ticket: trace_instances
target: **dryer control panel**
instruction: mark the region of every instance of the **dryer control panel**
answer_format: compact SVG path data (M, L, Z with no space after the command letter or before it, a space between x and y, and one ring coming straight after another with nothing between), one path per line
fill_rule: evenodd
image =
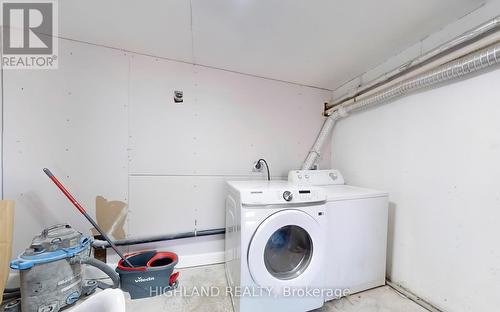
M288 177L288 182L299 185L312 185L316 186L329 185L344 185L344 179L342 175L339 170L333 169L327 170L293 170L289 172Z
M326 201L326 193L323 188L312 186L300 186L284 181L227 181L228 185L235 191L239 193L241 200L241 204L246 205L258 206L273 205L291 205L317 203Z
M303 204L307 204L326 201L326 194L321 190L308 188L300 189L290 187L279 190L256 190L243 192L241 193L242 199L242 204L256 206L274 205Z

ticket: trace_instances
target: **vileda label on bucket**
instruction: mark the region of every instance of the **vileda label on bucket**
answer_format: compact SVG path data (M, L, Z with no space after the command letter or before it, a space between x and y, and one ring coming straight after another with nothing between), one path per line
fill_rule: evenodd
M138 277L135 281L136 283L147 282L155 280L155 278L153 277L149 277L145 278L141 277Z

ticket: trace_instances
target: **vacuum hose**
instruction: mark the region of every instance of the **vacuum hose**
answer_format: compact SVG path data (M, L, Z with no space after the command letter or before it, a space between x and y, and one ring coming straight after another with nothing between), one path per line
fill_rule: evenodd
M98 287L102 289L111 288L118 288L119 286L120 281L119 276L115 271L106 264L96 259L87 256L80 258L80 263L89 265L97 268L106 274L112 280L113 284L114 285L105 284L107 283L98 282Z
M12 299L20 298L21 296L20 290L15 292L7 292L3 294L2 299L4 301L6 301Z

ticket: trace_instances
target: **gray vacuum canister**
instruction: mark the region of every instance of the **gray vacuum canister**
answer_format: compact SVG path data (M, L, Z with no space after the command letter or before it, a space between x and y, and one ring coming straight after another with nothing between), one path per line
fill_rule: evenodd
M94 291L97 285L96 281L84 281L82 277L82 259L87 258L90 252L91 238L83 235L67 224L61 224L47 228L39 235L34 238L29 248L21 255L11 262L11 268L20 270L21 288L21 308L23 312L54 312L74 303L83 295L89 295Z

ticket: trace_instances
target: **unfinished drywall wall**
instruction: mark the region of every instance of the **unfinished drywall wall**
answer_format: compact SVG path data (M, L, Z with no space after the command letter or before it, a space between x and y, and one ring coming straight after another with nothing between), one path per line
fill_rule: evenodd
M388 259L388 275L391 280L407 288L445 311L495 311L500 304L500 251L498 247L500 208L500 183L497 178L500 174L500 105L500 93L496 90L500 82L500 69L492 72L440 88L410 96L364 112L354 114L338 123L335 128L333 138L332 166L342 171L345 176L347 183L386 190L390 193L390 229Z
M92 215L95 215L95 197L100 195L113 200L128 201L127 117L128 89L128 58L124 52L87 45L60 39L59 46L59 70L4 70L4 198L16 200L16 221L14 231L14 254L18 254L28 247L32 237L45 227L55 223L68 222L78 229L87 233L91 227L42 171L44 167L50 168Z
M143 215L131 218L130 229L133 235L158 234L168 232L181 232L224 227L224 180L263 178L263 173L252 173L252 164L260 158L265 158L270 166L271 175L275 178L285 177L291 168L298 168L308 151L322 122L319 112L323 101L329 97L329 92L322 90L242 75L224 71L137 55L131 58L130 83L130 181L131 213L135 215L135 209ZM182 90L184 94L184 103L173 103L174 90ZM148 220L159 211L163 211L169 220L176 220L165 225L165 219ZM328 157L323 157L324 165L330 161Z
M60 39L59 70L19 71L6 71L4 75L5 99L5 197L15 199L17 206L14 251L19 253L28 246L33 236L47 226L59 222L67 222L88 233L90 227L41 170L48 166L88 209L91 215L95 215L96 198L104 197L107 201L121 203L120 212L115 211L106 215L127 219L119 236L146 236L224 227L224 181L235 179L263 179L265 174L252 172L252 163L262 156L268 160L274 178L285 177L289 169L299 167L322 124L321 107L332 96L329 91L249 76L67 40ZM194 240L151 246L164 246L184 254L206 253L206 259L222 260L223 240L215 236L212 241L205 239L202 247ZM184 102L174 103L174 90L184 91ZM323 155L322 165L326 167L330 160L329 151ZM183 257L189 265L201 264L192 257Z

